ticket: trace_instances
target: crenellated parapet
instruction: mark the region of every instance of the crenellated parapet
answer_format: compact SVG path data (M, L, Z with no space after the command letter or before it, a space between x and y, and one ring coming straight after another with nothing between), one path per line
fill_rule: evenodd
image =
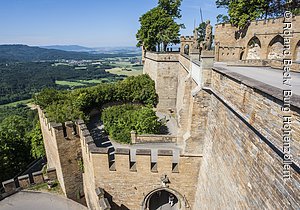
M57 177L62 189L62 190L66 197L79 202L83 195L82 176L82 172L79 164L82 158L79 136L78 135L78 130L75 123L71 122L67 122L63 124L50 122L46 116L46 113L42 109L38 108L39 117L47 159L48 168L55 168L57 172Z
M280 18L272 18L260 20L257 20L251 21L251 24L256 25L258 27L263 27L275 25L279 25L283 23L283 17L278 17ZM215 28L229 29L234 28L235 30L238 28L229 23L220 23L215 25ZM295 20L300 17L297 16L293 16L292 20L295 21L297 21Z
M26 189L32 186L57 180L56 168L48 168L47 170L43 171L39 171L32 173L19 176L14 179L10 179L3 182L2 181L3 190L4 188L4 193L0 194L0 200L1 200L23 189Z
M170 179L170 186L185 195L185 202L189 201L190 203L194 203L195 185L197 178L197 173L200 163L202 155L188 154L181 154L180 148L170 148L166 149L154 147L152 144L144 144L142 147L131 145L116 147L112 158L109 148L103 147L97 147L93 140L87 127L83 121L79 119L76 123L78 134L81 144L83 164L84 168L83 179L85 193L88 197L87 204L90 209L101 209L100 206L105 206L108 202L113 210L118 206L126 205L129 209L133 209L140 205L143 200L145 195L156 188L162 186L161 177L165 173ZM165 146L168 147L167 142Z
M215 52L216 60L222 62L253 59L270 60L283 60L283 47L288 44L290 49L292 59L299 62L300 40L300 16L294 16L291 18L284 19L283 17L271 19L253 21L244 29L240 29L228 23L218 24L215 27ZM288 28L290 33L285 35L291 39L288 39L284 44L284 28ZM290 23L285 25L284 21ZM297 67L293 69L298 72Z

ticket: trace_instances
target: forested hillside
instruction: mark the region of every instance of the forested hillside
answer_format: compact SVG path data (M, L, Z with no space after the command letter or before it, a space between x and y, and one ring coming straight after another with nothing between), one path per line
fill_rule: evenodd
M45 156L44 150L40 128L38 118L36 111L32 110L25 106L20 106L16 107L0 107L0 163L0 182L12 178L21 172L26 169L27 165L32 161L37 158Z
M61 50L51 49L46 49L37 47L33 47L25 45L0 45L0 62L12 62L19 61L23 62L28 61L43 61L47 60L49 61L65 59L66 60L95 60L103 58L108 58L112 56L111 54L92 54L84 52L69 52ZM129 55L124 54L115 54L114 56L121 57L125 57Z
M33 94L39 91L44 88L54 87L62 89L65 87L61 86L56 86L55 81L58 80L85 80L107 78L113 78L117 79L123 77L106 72L105 70L112 68L108 65L102 64L101 66L97 66L89 65L86 69L82 70L76 70L75 66L61 65L55 65L51 62L31 62L21 63L17 62L15 63L0 63L0 105L20 100L31 98ZM88 86L93 84L91 83L86 85Z

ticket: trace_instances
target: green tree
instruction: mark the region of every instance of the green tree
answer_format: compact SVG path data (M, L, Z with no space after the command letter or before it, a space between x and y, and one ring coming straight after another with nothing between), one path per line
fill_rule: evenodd
M62 92L58 90L56 90L52 88L45 88L47 89L43 89L39 94L34 95L34 99L35 103L39 105L43 108L44 107L46 107L51 104L55 101L58 101L62 99Z
M234 25L238 26L239 28L243 28L247 26L248 22L260 18L263 13L263 7L265 7L265 0L237 0L235 1L231 1L229 5L229 9L228 13L230 17L230 22Z
M171 17L175 18L179 18L183 17L181 15L180 5L181 7L182 0L159 0L158 5L158 7L160 7L166 11Z
M225 23L229 22L229 17L225 15L221 14L220 13L217 17L217 23Z
M30 153L31 148L30 144L30 140L26 134L29 130L30 126L26 119L22 117L18 116L9 116L2 121L0 125L0 163L1 161L0 168L0 180L3 181L10 178L14 176L20 172L25 169L28 163L33 160Z
M216 4L217 8L223 8L228 9L229 5L231 1L232 0L216 0Z
M300 14L300 4L298 0L292 0L290 3L289 0L216 0L216 4L218 8L223 8L228 9L228 14L230 17L230 21L233 25L237 26L242 29L246 27L250 21L265 18L275 17L279 17L283 15L284 11L288 10L292 12L296 15ZM222 22L228 22L223 20L222 20ZM222 16L218 16L219 18Z
M36 123L36 125L31 132L28 133L28 137L26 138L29 138L31 143L31 153L32 157L37 158L39 158L45 156L45 151L44 147L42 134L41 131L40 124L38 123Z
M177 44L180 42L179 35L180 30L185 25L176 23L174 19L181 17L179 8L181 4L181 0L160 0L158 6L152 9L143 15L139 19L141 26L136 35L138 41L137 46L143 46L145 50L152 51L156 51L156 49L159 51L165 51L169 43L170 44Z
M204 41L206 32L206 24L207 23L203 22L202 23L201 22L197 28L196 28L198 36L198 43L199 45L201 41Z

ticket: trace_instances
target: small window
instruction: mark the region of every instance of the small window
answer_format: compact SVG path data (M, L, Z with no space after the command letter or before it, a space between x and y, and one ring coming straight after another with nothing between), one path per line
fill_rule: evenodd
M116 161L112 161L110 162L109 163L109 170L112 171L116 171L115 162Z
M179 163L172 163L172 173L179 173L178 164Z
M130 171L135 172L137 171L136 166L136 162L134 162L130 161Z
M157 162L151 162L151 172L157 173L158 172L157 169Z

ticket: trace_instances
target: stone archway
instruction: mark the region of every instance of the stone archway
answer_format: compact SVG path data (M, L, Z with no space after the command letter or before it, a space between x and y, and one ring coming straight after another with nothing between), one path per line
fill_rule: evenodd
M243 50L240 54L240 56L239 60L243 60L244 55L244 51Z
M271 41L268 46L268 54L267 59L274 60L278 60L283 58L283 40L282 36L278 35L271 40Z
M259 39L255 36L253 37L249 40L249 41L247 45L247 53L246 57L247 61L249 59L261 59L261 43Z
M189 55L190 48L189 44L186 44L184 47L184 54Z
M187 204L183 196L176 191L166 187L162 187L152 191L146 195L142 203L142 210L185 210L189 209Z

